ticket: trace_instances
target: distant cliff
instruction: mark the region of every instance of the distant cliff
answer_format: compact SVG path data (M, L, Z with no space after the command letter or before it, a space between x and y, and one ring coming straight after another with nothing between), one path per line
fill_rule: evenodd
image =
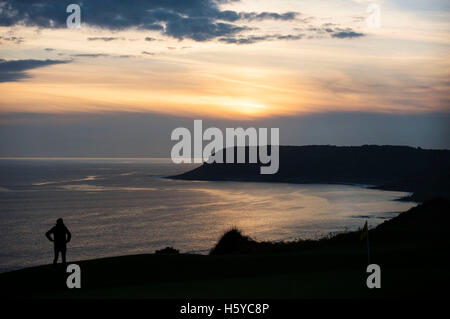
M280 146L279 171L274 175L261 175L259 169L262 164L230 164L206 163L195 169L180 175L169 177L174 179L195 180L224 181L286 182L291 183L327 183L350 184L369 184L382 189L415 192L409 199L419 201L438 196L445 197L450 197L450 150L429 150L404 146L388 146L367 145L358 147L318 146ZM246 153L249 151L247 146Z

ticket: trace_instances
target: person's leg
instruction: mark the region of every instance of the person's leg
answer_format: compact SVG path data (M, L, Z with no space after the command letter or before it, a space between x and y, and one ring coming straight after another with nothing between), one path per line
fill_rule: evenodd
M57 264L58 259L59 255L59 250L55 245L54 250L54 256L53 265L56 266Z
M66 247L61 247L61 251L62 261L64 268L66 268Z

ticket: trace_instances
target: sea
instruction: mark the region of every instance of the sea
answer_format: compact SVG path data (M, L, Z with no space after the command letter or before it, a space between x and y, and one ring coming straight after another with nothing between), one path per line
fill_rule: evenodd
M51 263L53 252L52 243L47 240L44 234L55 224L57 218L63 218L72 235L67 254L68 262L73 261L124 255L151 253L166 247L173 247L182 253L207 254L224 232L234 227L241 229L243 233L259 241L286 241L300 239L312 239L361 228L366 221L373 227L412 207L415 203L396 200L410 193L370 189L365 185L333 185L172 180L167 177L193 169L200 164L173 164L170 159L158 158L7 158L0 160L0 272Z

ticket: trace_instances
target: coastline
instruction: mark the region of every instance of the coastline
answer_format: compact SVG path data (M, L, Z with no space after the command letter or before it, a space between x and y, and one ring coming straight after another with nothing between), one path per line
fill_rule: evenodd
M260 174L259 169L262 163L210 163L204 162L201 166L184 173L166 177L172 179L206 181L230 181L280 183L305 184L319 184L364 185L374 189L407 192L411 194L399 200L420 203L438 196L450 199L450 150L428 150L405 146L375 145L351 146L310 145L306 146L279 146L279 169L277 173L265 175ZM241 148L235 147L232 154L236 155L240 151L248 155L251 150L248 146ZM224 159L228 149L220 150L217 157Z

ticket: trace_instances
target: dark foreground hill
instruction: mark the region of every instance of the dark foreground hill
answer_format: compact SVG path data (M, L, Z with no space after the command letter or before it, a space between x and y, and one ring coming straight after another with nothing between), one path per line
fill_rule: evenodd
M199 167L183 174L170 177L175 179L221 181L285 182L290 183L328 183L351 184L364 184L373 185L377 188L410 192L414 193L408 200L422 201L437 196L450 198L450 150L429 150L404 146L385 146L368 145L355 147L321 146L280 146L279 161L280 165L277 173L272 175L260 175L260 164L206 163ZM248 147L244 150L248 154Z
M366 285L367 249L365 240L361 241L358 232L345 233L329 238L304 244L300 242L270 245L253 242L247 247L239 248L239 245L227 251L218 251L219 243L212 255L160 254L136 255L76 262L82 269L82 288L75 290L66 289L64 272L53 270L51 266L41 266L0 274L1 298L178 298L182 299L203 298L363 298L380 297L403 298L407 297L448 298L448 287L450 280L448 252L450 241L448 230L450 218L450 202L441 198L419 205L370 231L371 262L381 266L381 289L368 289Z

